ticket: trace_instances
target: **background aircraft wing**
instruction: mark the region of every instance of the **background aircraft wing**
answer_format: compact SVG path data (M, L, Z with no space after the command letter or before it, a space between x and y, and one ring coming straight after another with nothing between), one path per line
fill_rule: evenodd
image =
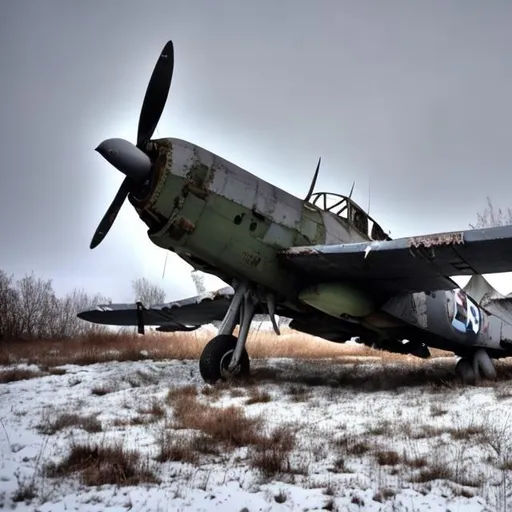
M288 266L301 272L309 283L327 282L336 280L351 281L374 290L393 291L428 291L453 289L459 287L449 276L480 274L512 271L512 226L501 227L442 233L385 241L374 241L333 245L321 245L302 247L295 247L282 251L279 256Z
M94 309L78 313L78 317L91 322L105 325L128 326L160 326L159 330L170 332L191 330L189 326L196 327L218 320L222 320L228 308L230 300L234 292L230 286L214 292L206 293L189 298L145 308L140 303L114 304L99 305Z

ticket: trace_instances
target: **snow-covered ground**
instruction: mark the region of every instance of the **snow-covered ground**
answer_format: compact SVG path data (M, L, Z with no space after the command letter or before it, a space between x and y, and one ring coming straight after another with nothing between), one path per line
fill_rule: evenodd
M507 381L481 387L459 387L449 377L453 362L440 359L418 364L407 358L401 363L345 358L337 360L296 361L288 359L253 360L253 380L245 386L205 386L199 375L197 361L162 361L114 362L83 366L66 365L53 375L0 384L0 509L51 511L76 510L99 511L171 511L188 510L257 511L283 510L412 511L475 511L512 510L512 392ZM124 448L137 451L158 481L129 486L86 486L81 472L52 476L73 446L93 442L106 447L122 441ZM251 426L250 420L259 421L253 436L275 436L265 447L229 442L226 425L197 446L175 444L194 432L187 430L197 415L209 418L212 408L238 407ZM167 459L185 459L193 462L159 460L164 440L173 447L185 446L185 452L175 449ZM1 371L39 368L18 365L0 368ZM226 411L224 421L229 423L238 408Z

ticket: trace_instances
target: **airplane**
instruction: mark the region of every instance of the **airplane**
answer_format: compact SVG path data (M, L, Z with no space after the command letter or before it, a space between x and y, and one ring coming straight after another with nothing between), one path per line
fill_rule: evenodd
M250 359L245 345L254 315L268 315L277 335L281 334L275 315L290 319L289 328L337 343L356 337L361 343L383 350L425 358L431 357L430 348L446 349L459 358L454 371L468 385L497 377L493 360L512 356L512 297L499 294L481 274L512 271L512 226L468 230L392 239L374 219L348 196L315 191L321 159L316 167L310 188L302 200L211 152L183 139L152 137L167 100L174 68L174 46L170 40L161 51L149 82L140 113L136 145L119 138L104 140L95 150L126 177L91 240L91 250L106 236L126 198L146 225L150 242L179 256L197 270L217 276L230 286L191 298L158 305L108 304L77 314L82 319L99 324L137 327L142 335L146 325L165 332L189 331L210 323L220 322L217 334L206 345L199 359L199 371L205 383L244 379L250 375ZM461 290L451 277L472 276L468 284ZM238 324L238 336L233 335Z

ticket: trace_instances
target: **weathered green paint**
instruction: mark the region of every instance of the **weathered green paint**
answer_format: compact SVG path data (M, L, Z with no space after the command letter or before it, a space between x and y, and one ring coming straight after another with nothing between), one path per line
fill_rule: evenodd
M255 193L249 186L251 174L242 171L235 173L227 170L224 163L209 156L202 156L197 148L190 150L190 146L180 146L168 138L150 142L152 152L158 155L155 175L157 182L152 184L152 193L137 205L139 210L148 213L145 218L151 218L149 235L152 242L161 247L173 251L195 266L215 274L222 278L233 277L250 280L255 284L274 291L279 296L297 301L299 290L297 276L283 265L276 256L279 250L293 246L326 243L326 231L323 213L318 207L302 202L290 196L298 208L288 211L298 219L292 222L288 214L284 215L281 205L274 195L278 189L269 185L262 189L266 195L260 196L259 204L248 207L246 198ZM220 193L227 184L232 192ZM156 227L153 219L159 219Z
M366 316L376 310L370 296L348 283L325 283L306 288L299 293L299 299L304 302L329 315L338 318L344 315L361 318Z

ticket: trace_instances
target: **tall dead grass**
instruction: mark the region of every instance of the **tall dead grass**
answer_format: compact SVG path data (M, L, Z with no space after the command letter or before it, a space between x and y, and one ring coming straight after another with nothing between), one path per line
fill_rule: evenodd
M43 369L66 364L86 365L111 361L134 361L144 359L162 360L169 359L198 359L205 345L216 334L205 329L188 333L165 333L151 332L142 337L134 333L93 333L68 340L41 340L8 342L0 344L0 365L7 365L19 363L36 364ZM284 357L306 359L339 358L341 363L346 357L376 357L387 360L403 360L408 356L375 350L362 345L334 343L288 329L284 329L283 334L278 336L271 332L252 330L246 347L252 359L275 357ZM442 351L433 351L433 357L442 357L450 354ZM417 357L409 356L412 361L421 362Z

